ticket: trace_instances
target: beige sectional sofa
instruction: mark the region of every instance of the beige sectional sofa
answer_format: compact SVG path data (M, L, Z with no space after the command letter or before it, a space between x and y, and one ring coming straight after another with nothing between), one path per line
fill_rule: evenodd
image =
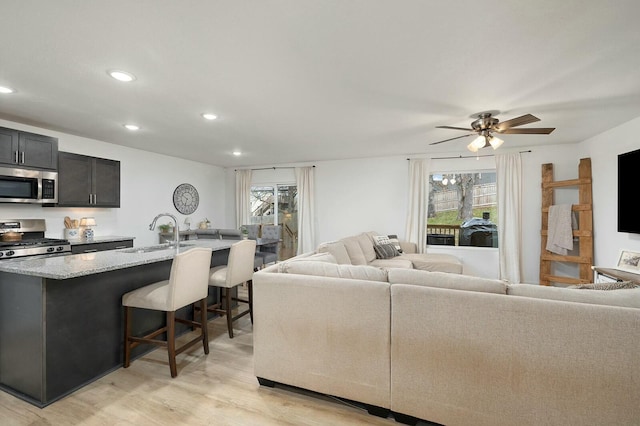
M331 253L335 258L338 264L367 265L389 268L412 268L424 270L457 273L463 273L463 263L456 257L448 254L426 253L417 253L415 243L398 241L401 250L401 254L392 258L384 259L377 258L374 248L374 238L380 234L370 231L347 237L332 242L322 243L316 251L320 253L326 252Z
M369 265L338 264L334 255L327 252L302 255L254 273L254 370L262 385L285 384L361 403L369 412L385 417L392 413L397 420L410 425L420 419L447 425L639 425L640 417L640 289L610 291L567 289L524 284L510 285L502 281L455 274L403 268L382 268Z

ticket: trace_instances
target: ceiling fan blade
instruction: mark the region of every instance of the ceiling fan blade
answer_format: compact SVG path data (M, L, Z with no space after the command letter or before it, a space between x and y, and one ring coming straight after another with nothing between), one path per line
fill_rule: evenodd
M436 126L436 128L449 129L458 130L469 131L473 131L473 129L471 128L465 128L449 126Z
M556 128L524 128L520 129L507 129L498 133L502 134L550 134Z
M438 144L449 141L466 137L474 135L476 135L475 131L474 133L472 133L465 135L452 138L443 140L436 142L431 143L428 145L433 145Z
M522 116L511 119L503 122L499 122L494 128L496 130L501 132L509 128L523 125L535 122L540 121L540 119L530 114L527 114Z

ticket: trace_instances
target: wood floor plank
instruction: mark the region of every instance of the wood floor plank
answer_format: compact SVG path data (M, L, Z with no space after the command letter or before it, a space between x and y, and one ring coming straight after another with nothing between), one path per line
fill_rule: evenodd
M308 425L312 426L339 425L398 425L392 418L384 419L369 415L366 411L333 398L289 387L260 387L253 373L252 326L248 317L244 317L234 323L234 339L228 339L225 318L218 318L209 322L210 354L205 356L201 346L196 345L177 357L178 378L171 379L166 350L161 348L133 361L128 369L120 368L47 407L40 409L0 390L0 422L1 426L80 425L92 426L103 425L252 425ZM181 336L180 342L189 340L193 334Z

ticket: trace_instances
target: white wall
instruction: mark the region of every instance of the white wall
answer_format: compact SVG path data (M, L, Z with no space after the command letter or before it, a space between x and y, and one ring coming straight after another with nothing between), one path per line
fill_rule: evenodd
M594 219L595 261L597 266L612 267L617 264L620 250L624 249L640 253L640 234L621 233L617 232L617 155L634 150L640 149L640 117L639 117L611 130L593 137L584 142L585 147L589 152L592 159L594 201ZM638 198L638 192L626 195L629 197ZM637 170L640 178L640 163Z
M134 246L142 246L158 243L157 231L148 231L148 225L157 214L167 212L175 215L183 228L185 216L178 213L173 204L172 197L174 189L181 183L189 183L195 186L199 193L200 203L195 213L191 215L192 228L205 217L212 221L212 227L227 227L225 215L226 180L225 169L218 167L128 148L95 140L2 120L0 126L7 127L57 137L59 141L59 150L121 161L121 208L52 208L29 204L0 204L0 219L13 219L42 218L46 220L47 231L45 236L53 238L63 238L63 218L67 216L79 219L85 216L95 216L98 225L95 229L96 236L109 236L113 235L135 237ZM158 223L167 223L172 221L168 218L161 218Z
M407 203L408 171L408 163L406 156L401 157L376 158L353 160L318 162L315 169L316 187L316 205L317 237L318 243L337 239L360 232L375 231L384 234L396 234L403 238L405 231L405 220Z

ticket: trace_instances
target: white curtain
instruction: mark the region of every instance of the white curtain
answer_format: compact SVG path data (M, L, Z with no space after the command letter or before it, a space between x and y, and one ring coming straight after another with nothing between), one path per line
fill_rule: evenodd
M497 201L498 215L498 235L500 278L512 283L521 283L521 277L522 253L521 255L522 221L522 169L520 153L508 153L504 154L496 154Z
M312 251L316 249L315 240L315 190L314 167L296 167L295 170L298 194L298 247L297 254L300 254Z
M431 161L428 157L427 159L409 159L409 202L407 216L405 235L405 239L410 242L416 243L418 253L424 253L426 248L428 196L429 194L429 170Z
M236 227L239 228L243 225L250 224L251 207L250 202L251 185L252 169L244 169L242 170L236 170Z

